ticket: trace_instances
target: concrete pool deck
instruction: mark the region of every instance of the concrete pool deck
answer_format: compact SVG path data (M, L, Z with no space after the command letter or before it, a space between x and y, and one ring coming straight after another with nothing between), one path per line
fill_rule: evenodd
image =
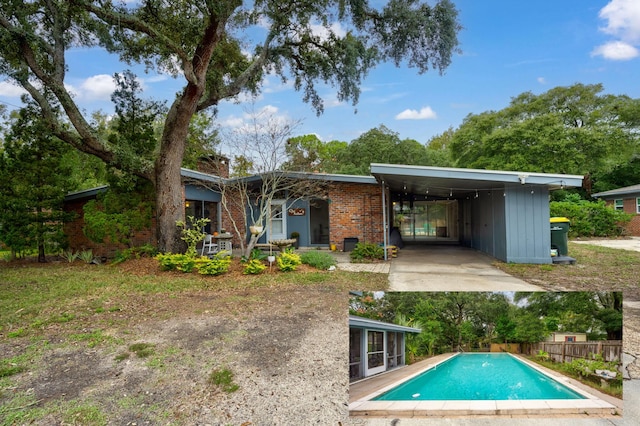
M349 390L349 416L370 417L440 417L491 416L584 416L619 417L622 412L622 400L601 393L578 382L543 367L535 366L566 386L584 395L588 399L572 400L515 400L493 401L372 401L371 399L449 358L454 354L450 353L441 355L386 373L359 381L351 384Z

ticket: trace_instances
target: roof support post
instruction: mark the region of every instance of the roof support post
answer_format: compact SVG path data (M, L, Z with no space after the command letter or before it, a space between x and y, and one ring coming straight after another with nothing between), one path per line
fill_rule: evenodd
M388 252L387 248L388 242L388 237L387 214L387 207L385 186L384 179L381 183L382 197L382 202L383 224L383 240L384 260L387 261L388 259Z

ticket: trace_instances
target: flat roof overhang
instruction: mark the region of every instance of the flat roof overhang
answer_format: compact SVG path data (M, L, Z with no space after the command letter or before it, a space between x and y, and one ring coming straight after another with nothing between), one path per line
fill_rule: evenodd
M370 167L371 173L378 182L384 182L392 192L398 192L416 194L424 194L435 197L444 197L460 198L481 190L503 190L511 186L528 185L545 185L550 191L565 188L582 187L583 176L577 175L537 173L517 171L504 171L403 165L372 163Z
M421 329L393 324L353 315L349 315L349 327L366 328L371 328L388 331L420 333Z

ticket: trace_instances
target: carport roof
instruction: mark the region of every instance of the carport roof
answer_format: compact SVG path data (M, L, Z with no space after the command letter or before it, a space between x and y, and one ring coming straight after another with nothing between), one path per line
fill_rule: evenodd
M384 330L388 331L405 332L420 333L421 329L412 327L404 326L399 325L375 320L367 318L357 316L353 315L349 315L349 327L372 328Z
M582 187L583 176L577 175L536 173L517 171L506 171L418 166L371 163L371 174L380 182L384 182L392 191L443 197L451 196L455 197L481 190L502 190L509 186L528 185L545 185L550 190L565 188Z

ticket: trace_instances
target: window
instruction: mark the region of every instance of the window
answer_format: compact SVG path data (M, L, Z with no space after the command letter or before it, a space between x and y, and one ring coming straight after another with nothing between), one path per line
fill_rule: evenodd
M614 200L614 209L616 210L623 211L624 208L623 201L622 199L618 199Z
M636 213L640 214L640 197L639 197L637 198L636 199Z

